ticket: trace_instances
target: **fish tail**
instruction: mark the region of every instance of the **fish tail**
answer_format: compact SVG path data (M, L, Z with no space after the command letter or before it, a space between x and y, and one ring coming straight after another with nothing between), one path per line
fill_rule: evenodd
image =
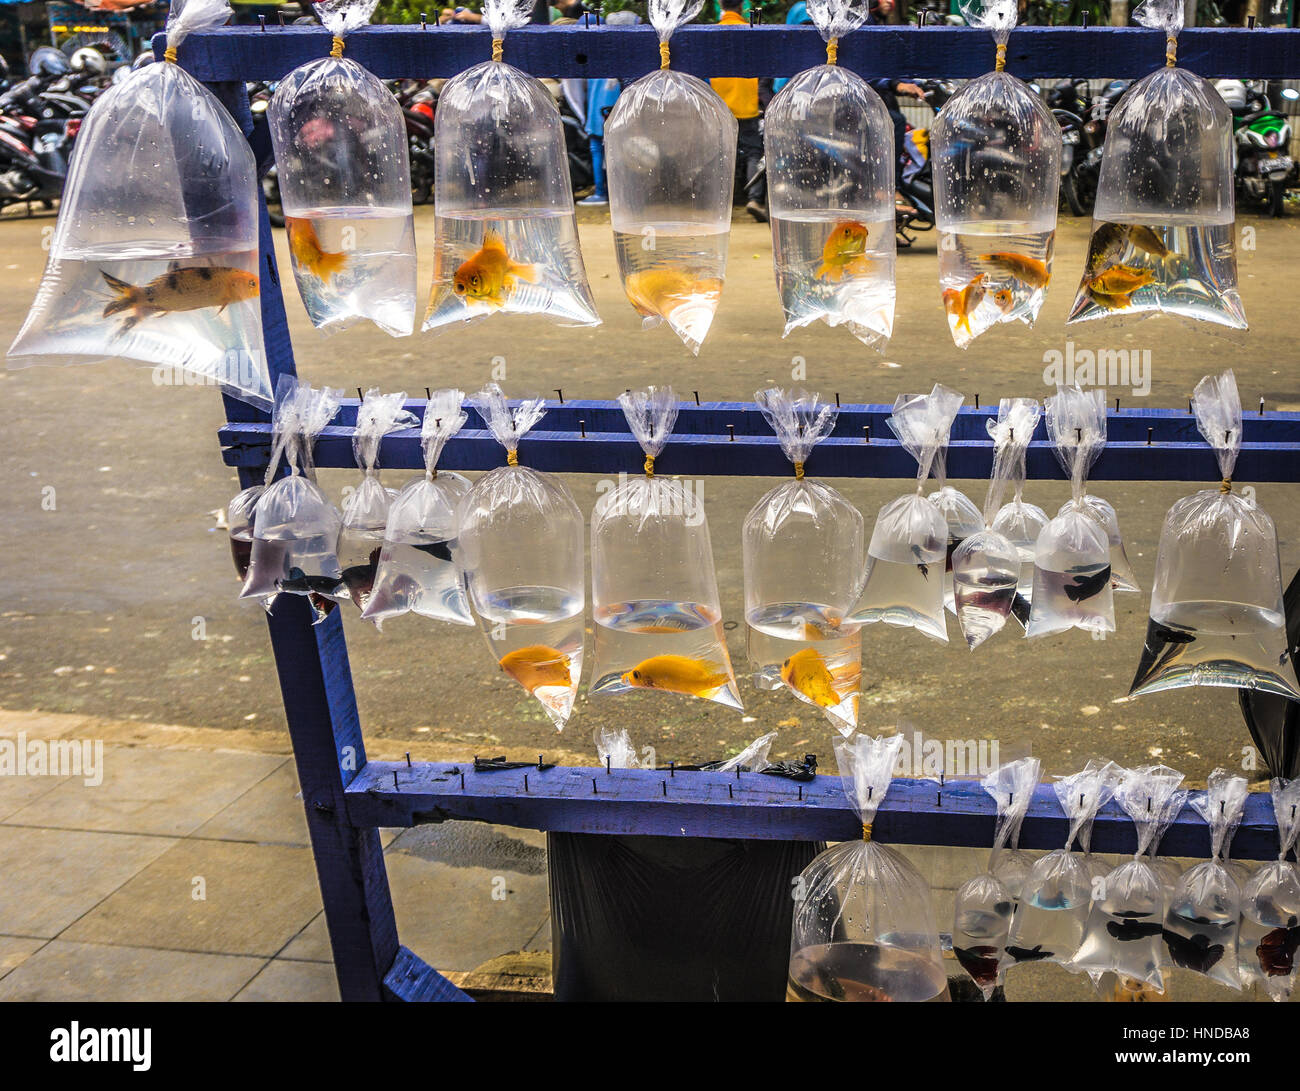
M327 284L334 275L343 271L347 263L347 255L343 252L322 252L314 265L313 271L317 277Z
M829 263L822 261L814 273L814 278L820 280L824 280L839 279L832 276L833 270Z
M536 284L539 280L539 275L535 264L516 263L512 262L510 266L510 271L512 275L519 279L531 284Z
M101 275L108 286L117 295L103 308L102 317L106 318L130 309L136 305L138 296L138 289L133 285L102 270ZM131 319L127 319L128 325L124 328L129 328L129 324L134 324Z
M849 262L845 268L848 273L852 275L861 275L870 271L874 264L872 260L864 255L860 255Z

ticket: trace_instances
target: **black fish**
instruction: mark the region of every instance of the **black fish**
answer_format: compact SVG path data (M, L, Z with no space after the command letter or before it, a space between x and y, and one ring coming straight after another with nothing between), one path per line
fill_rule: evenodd
M1108 933L1114 938L1122 942L1129 942L1160 935L1163 930L1161 924L1157 921L1126 918L1119 921L1109 921L1106 926Z
M1176 629L1149 618L1148 628L1139 665L1131 688L1135 688L1159 674L1180 654L1182 648L1196 641L1194 632L1182 629Z
M953 952L959 963L977 984L983 986L995 983L998 975L997 947L981 945L968 949L954 946Z
M1013 599L1010 613L1024 626L1027 627L1028 622L1031 610L1031 604L1023 595L1017 592Z
M1066 597L1074 602L1079 602L1097 595L1109 584L1111 576L1111 567L1107 565L1096 573L1083 577L1075 577L1073 582L1065 585L1064 590Z
M928 565L924 564L918 564L916 566L922 575L924 579L928 580Z
M1006 953L1012 957L1018 962L1032 962L1052 958L1054 952L1042 950L1042 945L1040 944L1030 949L1013 946L1006 946Z
M909 547L913 555L919 560L924 555L921 549L918 545L913 544ZM916 566L920 571L923 577L928 581L928 563L918 563Z
M1174 964L1201 973L1207 973L1222 958L1225 949L1222 944L1210 944L1209 937L1203 934L1196 934L1189 938L1164 928L1162 935Z
M1265 935L1256 948L1256 954L1261 968L1267 976L1289 976L1294 968L1294 956L1300 945L1300 926L1276 928Z
M450 563L453 559L449 544L445 541L434 542L434 543L415 545L415 548L432 556L437 559Z
M291 568L287 579L279 581L279 590L299 594L314 593L328 596L336 593L341 582L341 578L318 575L306 575L301 568L295 566Z

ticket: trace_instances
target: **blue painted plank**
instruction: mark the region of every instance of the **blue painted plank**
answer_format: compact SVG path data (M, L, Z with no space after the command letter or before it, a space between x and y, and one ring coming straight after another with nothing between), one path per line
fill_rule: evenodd
M755 773L676 772L555 766L475 773L472 760L464 763L368 763L347 789L348 814L357 825L406 826L448 820L474 820L559 832L790 840L849 840L861 836L861 823L848 804L838 777L821 775L804 784ZM978 847L992 843L996 810L990 796L973 780L932 781L895 778L875 821L872 835L886 843ZM1248 799L1243 822L1233 841L1232 856L1244 859L1273 859L1278 853L1277 829L1269 795L1255 792ZM1055 849L1063 846L1069 826L1050 785L1039 785L1024 823L1019 844L1028 849ZM1186 806L1161 842L1161 855L1206 858L1211 852L1207 825L1193 809ZM1137 845L1134 823L1112 802L1097 816L1092 841L1094 852L1133 853Z
M1020 77L1140 77L1164 64L1164 34L1141 28L1021 27L1010 36L1007 69ZM989 33L971 28L874 26L855 31L840 42L838 63L866 77L975 77L992 69L995 50ZM503 54L508 62L538 76L636 78L659 66L657 43L652 28L594 26L524 28L509 32ZM824 62L825 48L815 28L772 25L742 28L689 25L678 30L671 39L672 67L699 76L787 76ZM181 45L178 60L201 80L275 80L302 63L328 55L331 37L322 28L294 27L230 27L191 34ZM449 77L490 57L490 33L483 27L396 26L367 28L348 35L347 54L383 79ZM1178 63L1208 78L1300 78L1300 31L1284 29L1195 28L1179 35Z
M405 1002L474 1002L472 998L459 989L407 948L403 946L398 949L394 963L384 979L384 986L389 999Z

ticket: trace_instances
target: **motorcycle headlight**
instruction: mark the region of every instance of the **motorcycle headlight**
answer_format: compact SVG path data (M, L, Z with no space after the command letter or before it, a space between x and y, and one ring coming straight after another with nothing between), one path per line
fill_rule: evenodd
M1279 134L1276 132L1269 132L1266 137L1267 146L1271 148L1277 147L1279 142Z

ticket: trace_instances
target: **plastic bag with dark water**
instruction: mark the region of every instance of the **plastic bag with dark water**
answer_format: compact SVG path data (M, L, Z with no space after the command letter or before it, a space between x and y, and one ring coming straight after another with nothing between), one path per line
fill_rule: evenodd
M1127 555L1115 508L1103 498L1087 493L1080 500L1083 511L1093 519L1105 532L1109 546L1112 591L1137 592L1141 590ZM1066 514L1075 502L1071 500L1066 502L1058 511L1058 516Z
M1300 867L1286 859L1300 835L1300 779L1289 781L1274 779L1269 786L1279 832L1280 850L1277 859L1261 865L1245 883L1241 895L1242 914L1238 942L1238 958L1242 984L1259 986L1274 1001L1288 1001L1296 984L1300 945Z

